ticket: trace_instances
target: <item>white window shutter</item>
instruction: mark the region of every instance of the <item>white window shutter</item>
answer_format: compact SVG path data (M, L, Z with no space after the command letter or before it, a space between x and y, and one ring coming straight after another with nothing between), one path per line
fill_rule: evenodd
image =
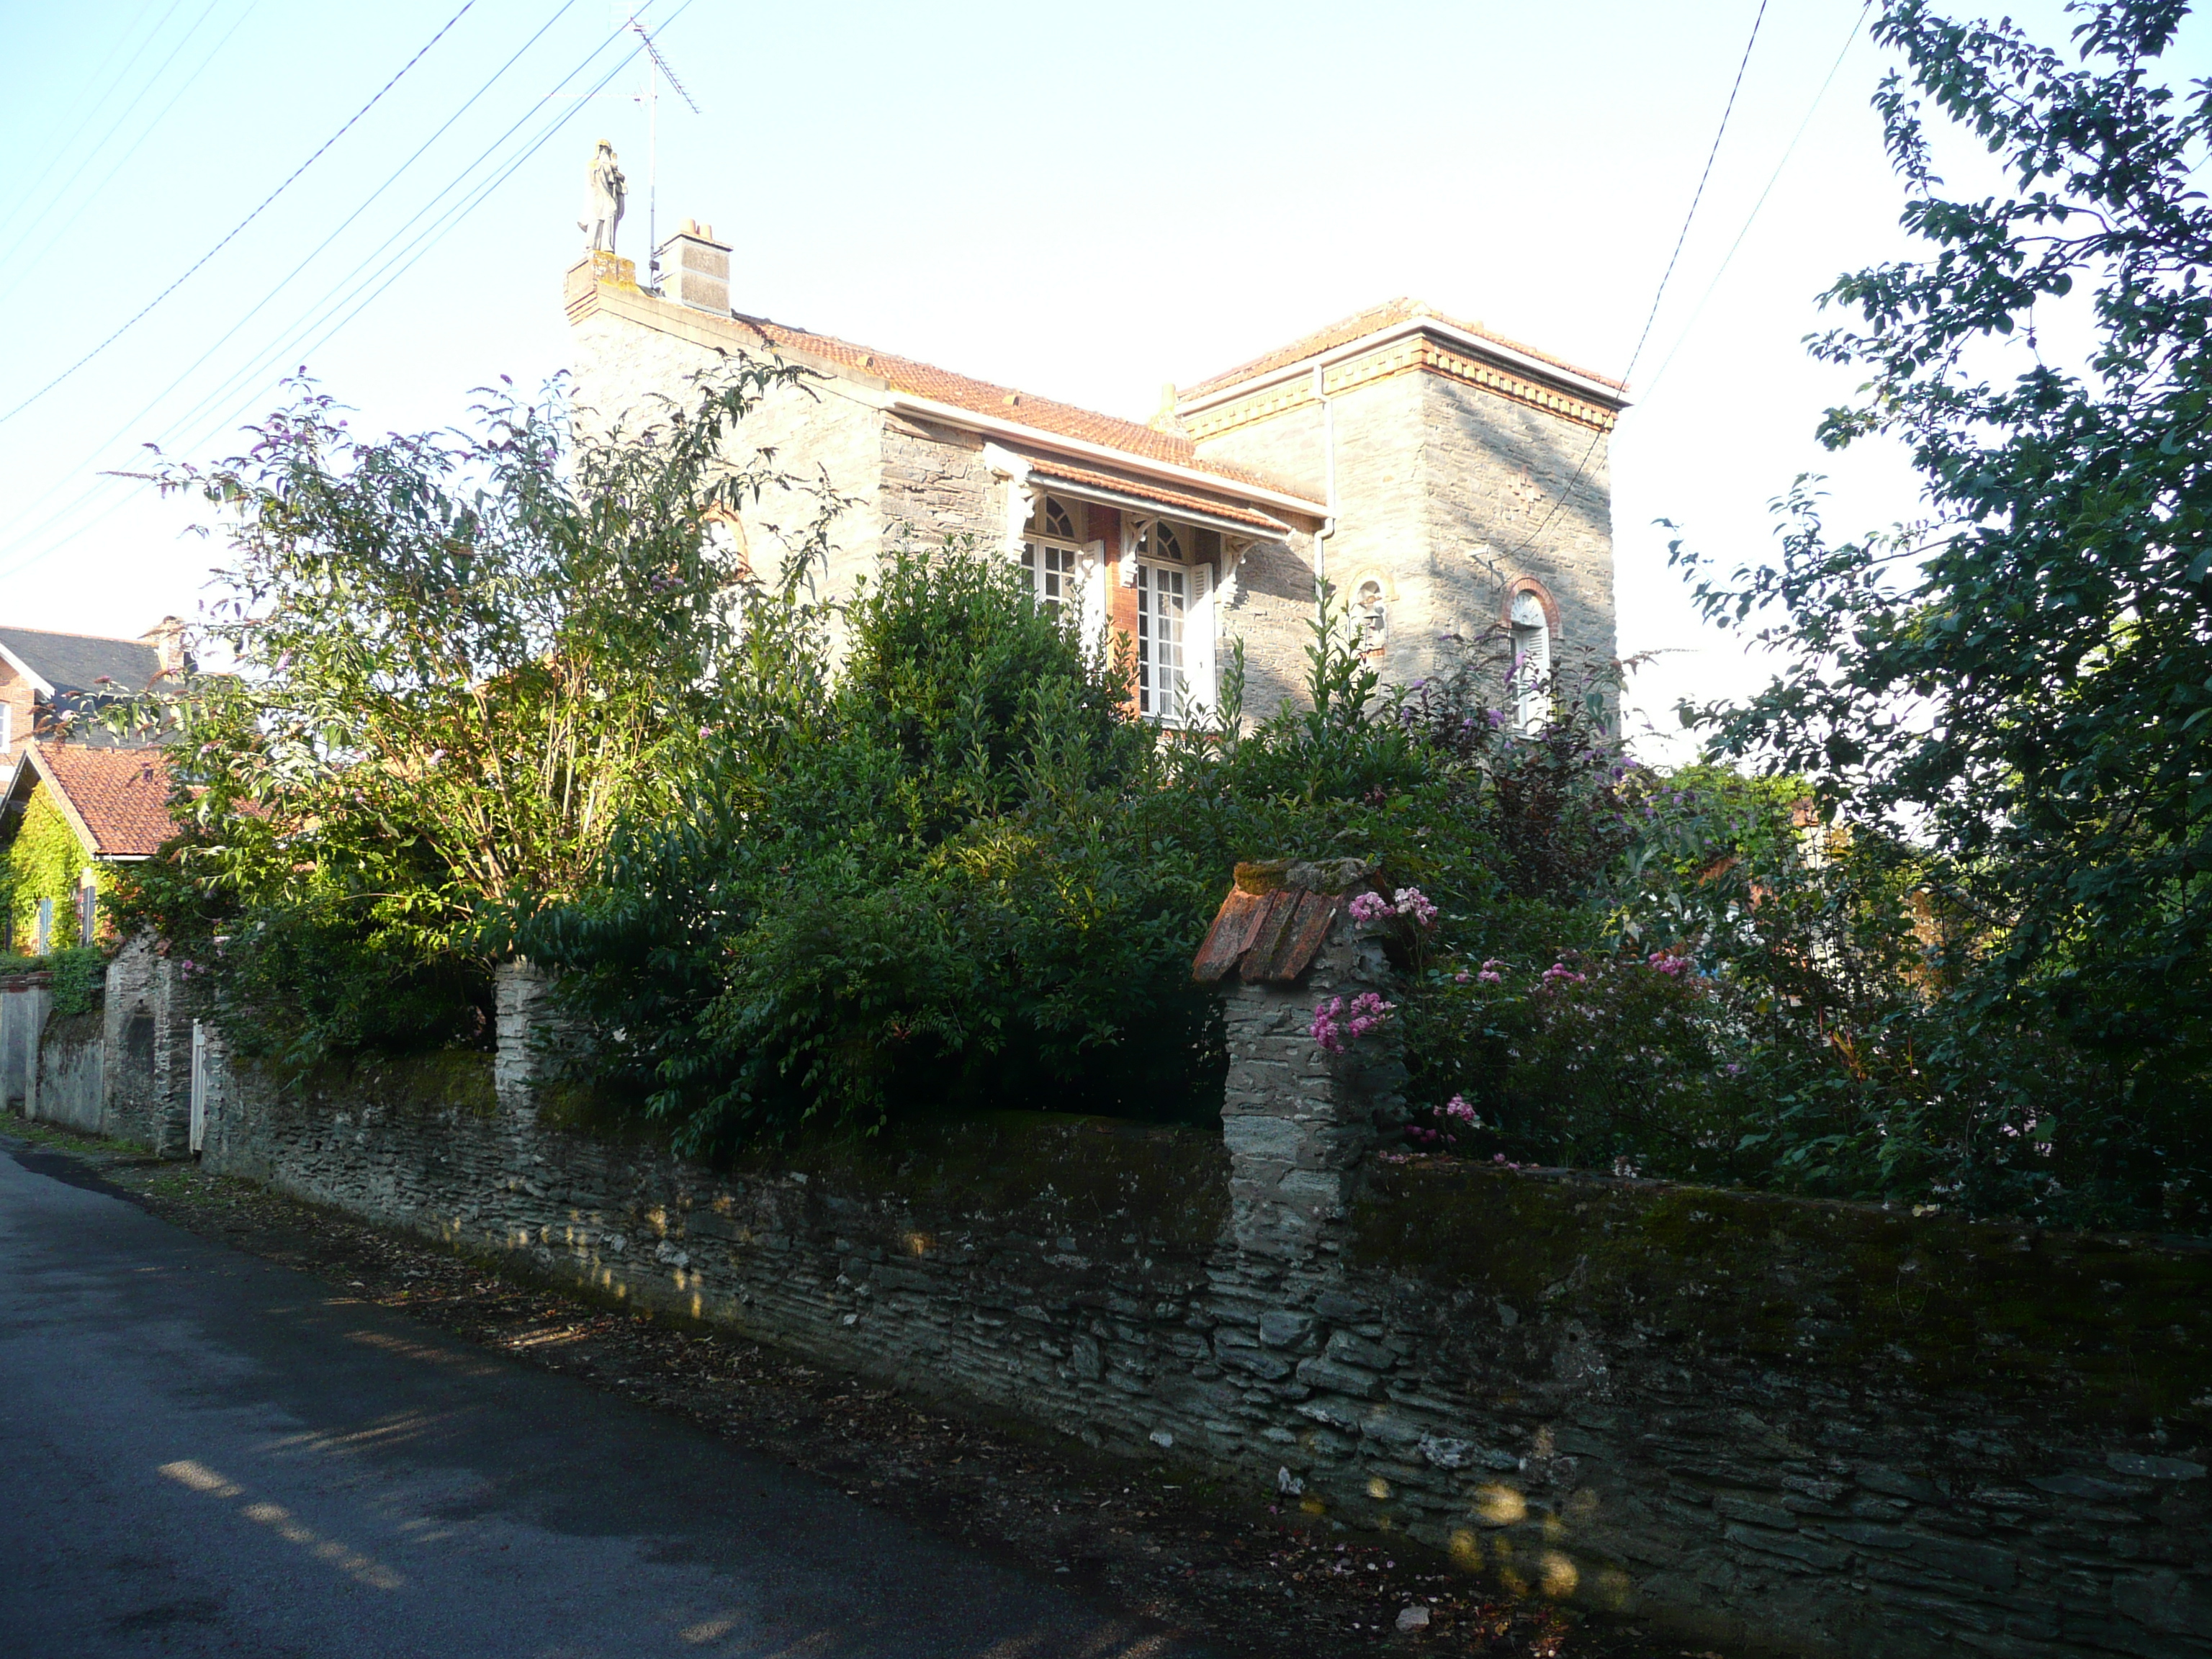
M1081 585L1081 625L1085 643L1095 643L1106 639L1110 618L1107 572L1109 566L1106 544L1103 538L1090 541Z
M1186 620L1187 696L1192 724L1209 719L1217 703L1215 625L1216 603L1212 566L1200 562L1190 568L1191 593Z

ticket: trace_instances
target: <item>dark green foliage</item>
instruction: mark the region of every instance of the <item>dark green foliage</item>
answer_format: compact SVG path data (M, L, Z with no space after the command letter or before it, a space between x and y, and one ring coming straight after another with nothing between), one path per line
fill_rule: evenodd
M65 1016L93 1013L103 1004L108 956L97 945L77 945L53 951L40 963L48 974L54 1014Z
M1147 808L1160 772L1152 732L1125 715L1125 678L1081 647L1071 626L1035 606L1005 566L951 552L897 555L845 615L846 663L833 678L823 639L831 619L789 589L753 593L745 648L729 663L721 687L726 717L683 781L680 809L618 835L600 891L574 905L539 908L519 918L517 942L532 957L568 970L570 993L592 1016L610 1074L640 1085L687 1147L718 1151L810 1121L867 1129L896 1111L1042 1104L1171 1120L1206 1114L1205 1078L1218 1066L1212 1006L1188 984L1193 919L1206 906L1212 872L1156 857Z
M1924 257L1849 274L1826 296L1860 319L1816 340L1815 355L1863 372L1862 397L1828 415L1822 436L1833 447L1878 433L1906 445L1922 477L1929 516L1893 534L1838 544L1826 538L1808 485L1790 495L1781 563L1698 585L1709 613L1786 649L1790 666L1746 705L1704 710L1716 750L1807 776L1827 805L1904 829L1932 855L1927 875L1973 924L1974 952L1948 988L1990 1019L1985 1030L1959 1014L1958 1054L1999 1054L2024 1030L2069 1045L2099 1104L2064 1119L2061 1141L2107 1125L2151 1162L2179 1155L2172 1113L2204 1110L2212 1025L2212 635L2205 618L2212 561L2212 210L2194 175L2212 138L2212 82L2174 86L2158 71L2186 8L2181 0L2104 0L2077 5L2071 50L2039 46L2011 23L1953 23L1918 0L1887 0L1875 34L1906 60L1875 100ZM1934 112L1998 161L2009 185L1979 199L1950 194L1933 167Z
M173 695L108 710L112 721L169 727L179 834L163 860L132 872L115 908L127 927L149 926L211 975L210 995L239 1050L304 1066L356 1052L476 1040L495 946L483 929L521 896L566 895L598 872L615 823L635 803L657 801L714 705L713 670L730 642L724 598L736 561L711 532L714 520L774 491L798 494L818 529L836 504L777 472L765 452L733 462L727 434L760 398L799 380L799 370L735 361L638 428L574 432L558 387L535 404L500 390L483 395L473 430L357 439L331 401L308 386L265 422L251 453L208 468L162 463L161 486L204 496L228 519L233 559L204 630L228 664Z

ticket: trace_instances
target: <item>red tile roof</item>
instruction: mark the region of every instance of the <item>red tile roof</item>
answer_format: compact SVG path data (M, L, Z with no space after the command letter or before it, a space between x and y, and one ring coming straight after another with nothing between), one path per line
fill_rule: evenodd
M1171 514L1178 509L1204 514L1248 526L1268 537L1281 536L1288 528L1280 522L1235 504L1159 486L1146 480L1133 479L1070 465L1056 458L1030 458L1032 477L1132 497L1158 506Z
M1287 367L1403 322L1426 317L1589 380L1625 392L1626 383L1589 371L1473 323L1447 317L1422 302L1401 296L1357 313L1228 371L1179 391L1181 398L1195 398Z
M1046 432L1213 474L1230 483L1250 484L1310 499L1299 486L1197 453L1190 437L979 380L908 358L741 313L733 319L778 351L804 351L884 380L897 391Z
M70 744L33 743L26 745L25 756L64 799L93 838L94 854L105 857L142 857L153 855L176 831L167 805L171 786L165 757L160 750L92 748Z

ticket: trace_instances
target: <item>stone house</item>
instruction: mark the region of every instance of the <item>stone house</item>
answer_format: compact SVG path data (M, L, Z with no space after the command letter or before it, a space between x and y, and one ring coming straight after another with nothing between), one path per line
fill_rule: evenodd
M4 787L33 739L103 748L137 746L137 739L116 736L94 718L102 703L156 689L164 678L190 671L191 665L183 645L184 624L176 617L167 617L136 640L72 635L13 627L0 627L0 787Z
M1364 652L1388 683L1405 684L1465 668L1491 677L1492 701L1534 722L1547 709L1547 682L1570 696L1610 686L1616 649L1607 444L1626 394L1622 385L1411 301L1389 301L1167 396L1149 423L1107 416L732 308L729 246L693 222L659 250L660 291L639 286L633 261L592 252L565 279L579 418L611 424L686 394L689 378L737 354L802 365L816 378L766 400L737 439L745 451L772 444L788 472L817 475L859 503L835 527L827 575L831 592L848 591L889 545L967 541L1020 563L1042 602L1073 608L1087 627L1127 637L1134 653L1138 712L1170 725L1204 716L1234 643L1245 653L1247 713L1263 716L1304 687L1318 578L1347 602ZM730 528L748 559L774 558L788 501L763 501Z
M96 745L27 740L0 797L0 949L40 957L56 948L94 942L102 933L98 901L118 865L142 861L155 855L175 831L168 805L170 782L165 756L158 748Z

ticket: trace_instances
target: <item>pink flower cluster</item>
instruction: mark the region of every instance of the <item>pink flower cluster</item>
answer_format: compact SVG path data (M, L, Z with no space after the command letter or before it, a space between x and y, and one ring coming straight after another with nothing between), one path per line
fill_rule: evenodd
M1437 907L1416 887L1398 889L1392 898L1387 899L1379 893L1366 890L1354 896L1347 908L1352 919L1365 925L1395 916L1409 921L1415 927L1425 931L1435 928L1440 915Z
M1374 993L1364 993L1352 999L1348 1012L1344 999L1339 996L1316 1006L1310 1031L1312 1040L1327 1053L1338 1054L1382 1024L1395 1006Z
M1445 1116L1459 1120L1469 1127L1480 1127L1479 1119L1474 1109L1464 1098L1462 1095L1455 1094L1441 1109Z
M1662 950L1651 952L1647 959L1647 965L1656 971L1669 976L1678 976L1691 970L1693 964L1688 957Z
M1547 988L1557 984L1568 983L1578 984L1587 982L1587 975L1571 969L1563 962L1558 962L1544 971L1540 977L1542 984Z

